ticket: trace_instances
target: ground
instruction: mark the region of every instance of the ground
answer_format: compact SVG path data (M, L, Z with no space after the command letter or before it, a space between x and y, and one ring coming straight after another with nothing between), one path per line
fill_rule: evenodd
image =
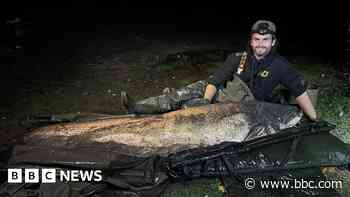
M8 64L7 73L2 73L2 96L0 100L0 144L16 143L26 131L19 123L24 118L30 115L81 113L126 114L126 111L120 106L120 92L125 89L131 97L139 99L160 94L165 87L177 88L195 81L208 78L223 61L213 62L196 66L165 61L168 54L192 50L221 49L236 51L246 44L244 38L224 35L215 37L203 34L144 34L140 33L124 34L114 34L107 31L103 32L98 35L78 34L67 35L66 40L53 40L49 42L39 50L31 51L25 44L14 60L16 64ZM324 118L340 126L334 133L342 138L345 142L350 142L348 133L349 129L350 109L349 95L344 90L348 90L348 84L338 77L332 66L317 58L306 57L302 54L293 53L297 55L285 54L296 67L312 83L321 87L318 109ZM217 189L220 185L218 181L200 180L194 188L184 189L182 184L175 187L183 191L174 194L170 191L168 195L174 195L193 196L197 187L198 195L207 195L211 192L217 193L209 196L218 196L223 195Z
M120 107L120 91L125 90L137 100L148 96L160 94L165 87L179 87L198 80L207 78L216 68L218 64L204 65L200 68L175 64L164 61L167 55L190 50L213 49L228 49L233 50L230 40L218 39L213 41L204 35L155 35L131 34L113 35L101 33L98 37L91 37L87 35L84 41L71 43L56 41L51 41L46 48L42 48L39 52L26 51L25 45L16 58L16 64L7 66L11 67L2 79L3 98L1 98L0 125L5 139L12 138L23 132L17 124L20 119L29 115L46 114L83 113L125 114L125 110ZM73 34L69 39L73 40L77 37Z

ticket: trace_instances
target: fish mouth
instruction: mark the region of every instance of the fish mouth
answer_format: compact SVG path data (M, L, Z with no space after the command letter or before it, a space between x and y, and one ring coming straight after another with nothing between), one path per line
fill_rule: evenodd
M296 126L302 118L303 114L301 110L297 107L292 105L286 105L274 103L262 102L259 101L254 104L254 102L250 103L248 107L245 110L249 109L254 111L254 113L250 113L250 122L253 124L248 134L243 141L251 140L260 137L277 133L282 130Z
M273 128L281 130L295 126L302 118L303 114L301 110L296 106L292 105L286 105L274 103L262 102L258 102L256 107L258 118L258 122L265 123L263 124L271 125Z
M293 127L299 123L303 116L303 115L302 111L293 111L289 113L291 114L286 114L284 118L279 124L279 129L281 130Z

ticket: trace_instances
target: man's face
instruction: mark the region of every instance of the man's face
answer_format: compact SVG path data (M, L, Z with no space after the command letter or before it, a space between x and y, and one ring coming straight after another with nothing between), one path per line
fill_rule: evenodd
M272 39L272 34L265 34L263 35L258 33L254 33L252 34L251 35L251 39L250 44L254 55L257 59L261 59L268 55L275 43L275 40Z

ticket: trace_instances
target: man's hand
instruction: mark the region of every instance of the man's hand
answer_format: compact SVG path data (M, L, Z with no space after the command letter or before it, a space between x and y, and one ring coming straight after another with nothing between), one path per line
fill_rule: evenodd
M211 103L210 102L208 99L204 98L195 98L197 99L193 99L186 102L182 105L182 108L185 108L197 106L207 105Z
M319 113L317 111L316 113L316 117L313 119L309 118L311 121L315 122L319 122L321 120L320 117Z
M304 113L304 114L301 120L299 121L303 123L317 122L321 121L319 114L318 113L314 119L313 119L308 116Z

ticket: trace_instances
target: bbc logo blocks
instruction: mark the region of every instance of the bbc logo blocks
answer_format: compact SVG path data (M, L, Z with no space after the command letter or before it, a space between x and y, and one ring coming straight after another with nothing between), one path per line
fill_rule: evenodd
M23 183L21 182L30 183L40 183L38 182L47 183L55 183L56 181L56 169L41 169L41 174L39 169L35 169L29 168L24 170L20 169L8 169L8 182L11 183Z
M27 168L23 169L19 168L17 169L11 168L13 169L8 169L8 183L46 183L55 183L57 179L62 182L77 182L81 181L92 182L97 182L102 181L102 170L61 170L53 168L41 169Z

